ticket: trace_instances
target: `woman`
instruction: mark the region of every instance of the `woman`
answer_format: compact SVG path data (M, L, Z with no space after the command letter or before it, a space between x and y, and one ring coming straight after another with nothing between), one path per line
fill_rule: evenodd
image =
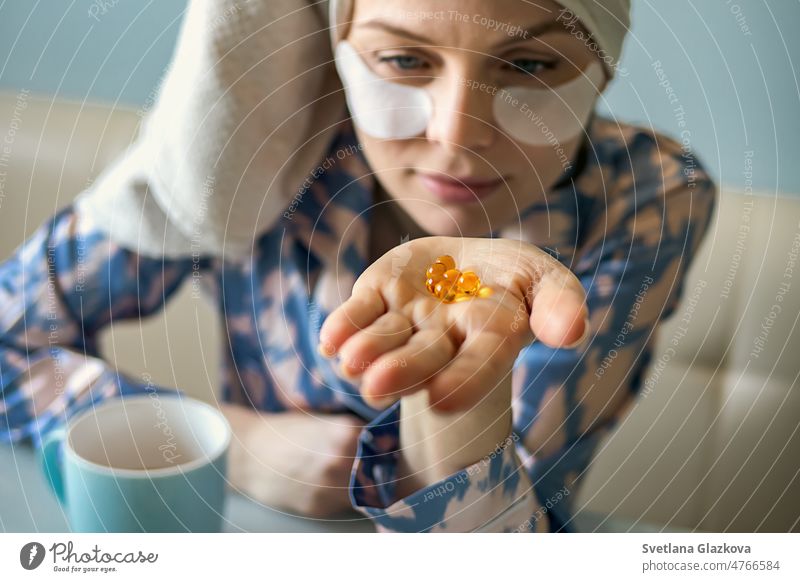
M615 71L629 17L627 0L448 1L398 0L394 2L332 2L332 46L349 108L311 179L282 207L267 200L270 221L244 259L147 257L116 241L91 213L73 205L64 208L3 265L2 434L8 440L34 439L97 399L139 392L149 387L101 365L94 337L110 320L152 314L186 279L199 277L225 316L227 339L222 405L235 431L230 477L235 487L266 503L313 516L326 516L351 505L373 520L379 531L572 531L575 494L600 440L627 412L640 386L658 324L675 309L685 272L710 220L716 189L698 162L677 143L651 131L595 116L593 107ZM493 295L444 304L425 289L424 269L440 255L451 255L459 267L476 271ZM52 389L55 375L67 378L62 391ZM87 375L84 350L98 371Z

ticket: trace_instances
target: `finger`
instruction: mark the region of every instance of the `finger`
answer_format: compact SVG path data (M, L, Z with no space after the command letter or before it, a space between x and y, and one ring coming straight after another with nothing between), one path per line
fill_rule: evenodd
M502 381L505 375L510 374L519 350L511 349L509 337L494 333L483 332L469 335L461 346L457 354L450 364L428 383L430 406L442 412L472 408L487 394Z
M377 290L366 287L361 287L353 292L352 296L330 314L321 327L320 332L320 344L318 348L319 353L326 357L332 357L341 347L344 342L356 332L370 325L385 312L385 305L383 299Z
M427 328L414 333L405 345L384 354L373 362L362 376L361 391L362 396L369 401L385 401L389 399L395 400L424 388L427 381L446 366L456 351L453 341L443 328Z
M576 277L564 267L557 267L545 273L537 287L533 301L529 321L531 329L537 338L545 344L554 348L566 347L570 348L575 347L585 340L589 332L588 310L586 306L585 291Z
M407 317L397 312L387 312L379 317L375 322L350 337L340 349L341 362L341 371L347 378L357 378L369 367L376 358L389 351L404 345L409 339L413 332L413 324Z

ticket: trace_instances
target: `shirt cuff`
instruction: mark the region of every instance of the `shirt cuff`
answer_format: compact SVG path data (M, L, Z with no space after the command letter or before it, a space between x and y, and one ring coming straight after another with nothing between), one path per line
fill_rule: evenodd
M548 531L546 519L532 519L539 505L529 477L517 451L518 438L513 432L489 455L427 487L418 490L404 498L396 498L396 474L399 454L400 400L363 427L359 436L357 452L350 480L350 497L353 508L371 519L379 532L513 532Z

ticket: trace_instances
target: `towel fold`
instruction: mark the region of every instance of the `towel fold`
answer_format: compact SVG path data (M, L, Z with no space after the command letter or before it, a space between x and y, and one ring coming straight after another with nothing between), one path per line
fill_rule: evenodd
M325 153L339 122L346 117L346 107L333 62L328 26L327 0L191 0L178 39L176 49L155 104L142 121L136 141L77 199L79 210L93 214L116 242L150 256L176 257L203 254L237 256L248 253L257 237L274 223Z

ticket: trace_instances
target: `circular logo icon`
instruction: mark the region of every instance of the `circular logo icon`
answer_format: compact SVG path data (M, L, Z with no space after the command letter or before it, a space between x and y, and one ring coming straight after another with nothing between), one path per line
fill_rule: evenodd
M43 545L37 542L29 542L23 546L20 552L20 562L23 568L27 570L33 570L40 566L45 557L45 549Z

